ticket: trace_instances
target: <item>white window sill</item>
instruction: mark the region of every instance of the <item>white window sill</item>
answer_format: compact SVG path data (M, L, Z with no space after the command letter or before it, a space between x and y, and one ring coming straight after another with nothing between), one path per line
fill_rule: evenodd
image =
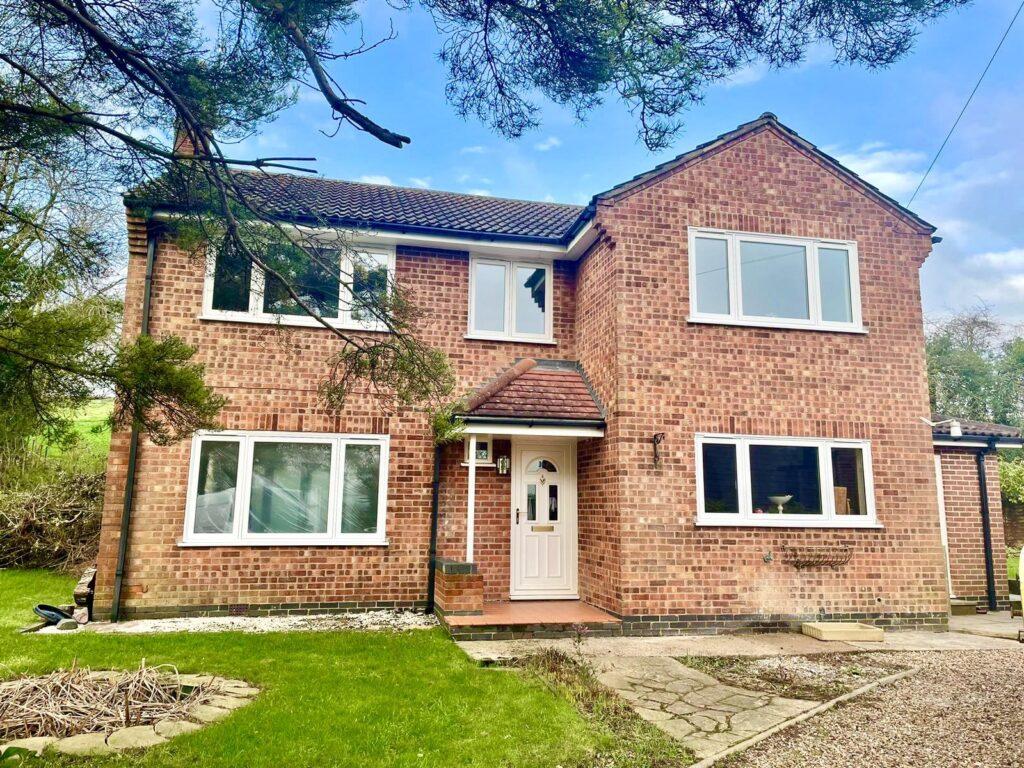
M495 336L483 334L468 333L463 336L468 340L475 340L497 342L508 342L532 344L545 345L555 345L559 342L551 339L543 339L535 337L521 336L509 336L505 335L499 336Z
M884 526L872 519L855 520L823 519L812 519L788 517L781 517L777 515L760 515L753 517L743 518L738 515L728 516L723 515L714 517L706 516L697 518L696 527L737 527L760 528L805 528L828 529L863 529L884 530Z
M841 325L813 324L797 321L788 321L781 319L766 319L700 316L688 316L687 323L736 326L745 327L844 333L865 335L869 332L863 326Z
M229 539L213 540L181 540L176 543L179 548L229 548L276 547L300 547L304 548L313 547L384 547L389 546L389 540L385 538L377 538L361 540L326 540L322 539L298 540L291 538L271 538L264 539L248 540Z
M492 468L496 466L494 462L487 462L479 461L475 463L475 468ZM470 463L467 461L462 461L461 466L465 467L469 467Z
M318 328L323 329L324 325L316 319L306 315L283 315L263 316L244 313L222 312L210 311L199 315L198 320L203 321L216 321L263 325L276 325L296 327ZM342 320L325 318L326 322L330 327L340 329L387 333L388 329L382 324L377 324L346 322Z

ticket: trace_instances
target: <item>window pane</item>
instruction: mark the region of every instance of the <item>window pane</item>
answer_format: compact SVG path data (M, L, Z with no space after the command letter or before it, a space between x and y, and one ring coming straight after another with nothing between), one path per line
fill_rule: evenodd
M558 521L558 485L549 485L549 510L548 521Z
M863 450L858 448L831 448L831 455L836 515L868 515L864 481Z
M726 240L707 238L695 238L696 302L696 311L700 313L721 314L730 314L729 292L729 278Z
M350 444L345 447L345 460L342 503L342 533L376 533L379 501L381 449L379 445Z
M218 252L214 269L212 299L211 307L215 310L248 312L250 302L251 264L248 259L232 250Z
M311 255L297 248L278 248L267 254L267 263L285 278L293 289L310 308L322 316L334 318L338 316L340 276L339 253L332 251L321 251ZM273 276L268 275L265 282L263 310L267 314L302 315L306 313L297 301L291 297L283 283Z
M201 443L199 459L193 532L197 534L226 534L232 532L238 467L239 442L206 441Z
M743 314L748 316L809 319L806 262L806 248L798 245L740 241L740 247Z
M739 513L737 482L738 475L737 470L736 445L705 443L702 447L703 500L705 513Z
M818 454L818 448L812 447L761 445L751 445L749 451L753 513L779 513L780 509L783 514L822 514Z
M354 320L372 320L379 317L382 309L382 300L388 293L388 255L378 253L362 253L353 255L352 296L352 306L351 315Z
M820 285L822 309L822 319L826 321L841 322L853 322L851 291L851 280L849 264L849 253L846 249L818 248Z
M253 447L253 460L248 530L253 533L293 534L298 533L327 533L331 458L332 446L323 444L256 442Z
M527 468L527 473L534 473L543 471L550 472L558 472L557 467L550 461L546 459L537 459L529 464Z
M474 302L474 330L503 332L505 328L505 309L506 267L502 265L479 263L475 265Z
M526 517L527 521L536 521L537 505L537 484L527 484L527 508Z
M516 332L525 334L542 335L546 332L546 299L547 285L545 268L516 267Z
M479 461L488 461L490 456L489 447L489 443L485 441L478 441L476 449L476 459Z

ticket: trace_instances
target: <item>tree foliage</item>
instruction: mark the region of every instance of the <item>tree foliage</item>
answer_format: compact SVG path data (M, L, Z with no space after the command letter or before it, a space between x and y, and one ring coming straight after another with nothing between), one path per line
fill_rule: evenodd
M931 323L926 336L930 397L933 410L950 418L964 418L1024 427L1024 339L1018 328L999 322L985 306Z
M345 238L323 241L330 222L313 218L301 229L284 227L266 201L251 192L253 175L282 170L305 171L311 158L233 157L231 142L249 137L309 89L340 128L353 128L397 148L411 139L374 119L365 100L348 92L342 81L345 62L388 40L363 41L357 0L0 0L0 151L44 170L57 162L92 190L132 191L135 205L173 200L177 207L176 235L202 253L208 244L223 259L265 273L297 311L313 317L339 340L320 390L325 403L339 408L353 390L369 391L388 406L445 400L454 381L444 356L423 341L420 309L400 284L367 296L342 280L343 298L389 333L338 328L302 287L302 273L337 270L339 251L352 252ZM538 124L538 95L571 107L581 117L612 95L636 114L641 138L651 148L665 147L680 128L680 116L713 83L756 61L779 67L799 62L811 44L831 45L836 60L883 67L907 52L921 26L965 0L889 0L883 3L851 3L844 0L744 0L730 3L653 0L390 0L396 14L416 5L430 12L445 38L440 55L448 70L447 97L461 114L475 116L506 137L517 137ZM74 251L68 259L42 257L61 274L18 274L25 265L6 264L15 293L26 280L48 288L25 288L35 299L20 298L26 333L62 336L35 359L26 334L10 381L37 381L27 395L51 431L60 432L55 403L73 401L87 388L103 382L121 395L119 416L139 420L160 440L208 422L218 402L198 385L190 350L174 339L142 341L102 359L75 353L94 349L114 321L115 306L102 295L55 300L58 285L109 266L113 251L86 228L37 229L40 252ZM8 220L20 221L17 209L7 207Z

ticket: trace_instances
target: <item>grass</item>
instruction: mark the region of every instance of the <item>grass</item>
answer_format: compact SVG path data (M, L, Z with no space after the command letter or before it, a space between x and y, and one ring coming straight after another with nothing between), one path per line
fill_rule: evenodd
M188 768L245 765L250 768L287 766L560 766L594 765L594 756L612 750L616 736L599 718L581 715L571 699L536 675L478 667L438 630L400 634L346 632L324 633L121 635L16 635L13 630L31 621L30 607L37 602L65 603L75 580L43 571L0 571L0 678L43 673L76 663L93 668L136 669L143 658L150 664L173 663L181 672L204 672L245 679L263 690L254 703L219 723L144 752L88 761L89 766L151 766ZM47 756L46 765L82 765L84 761Z
M1007 557L1007 563L1008 579L1015 580L1019 578L1021 553L1019 550L1012 554L1008 552Z
M113 398L98 398L88 402L76 415L74 420L75 430L79 437L79 446L94 452L100 452L104 454L108 451L111 433L110 427L107 421L113 408Z

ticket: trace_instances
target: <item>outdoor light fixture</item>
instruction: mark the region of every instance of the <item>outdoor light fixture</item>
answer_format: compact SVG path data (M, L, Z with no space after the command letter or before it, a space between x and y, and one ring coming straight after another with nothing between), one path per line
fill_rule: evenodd
M665 433L655 433L651 439L653 447L653 456L654 466L656 467L660 466L661 459L659 447L665 438Z
M508 475L510 470L510 460L508 456L500 456L496 458L496 470L498 475Z

